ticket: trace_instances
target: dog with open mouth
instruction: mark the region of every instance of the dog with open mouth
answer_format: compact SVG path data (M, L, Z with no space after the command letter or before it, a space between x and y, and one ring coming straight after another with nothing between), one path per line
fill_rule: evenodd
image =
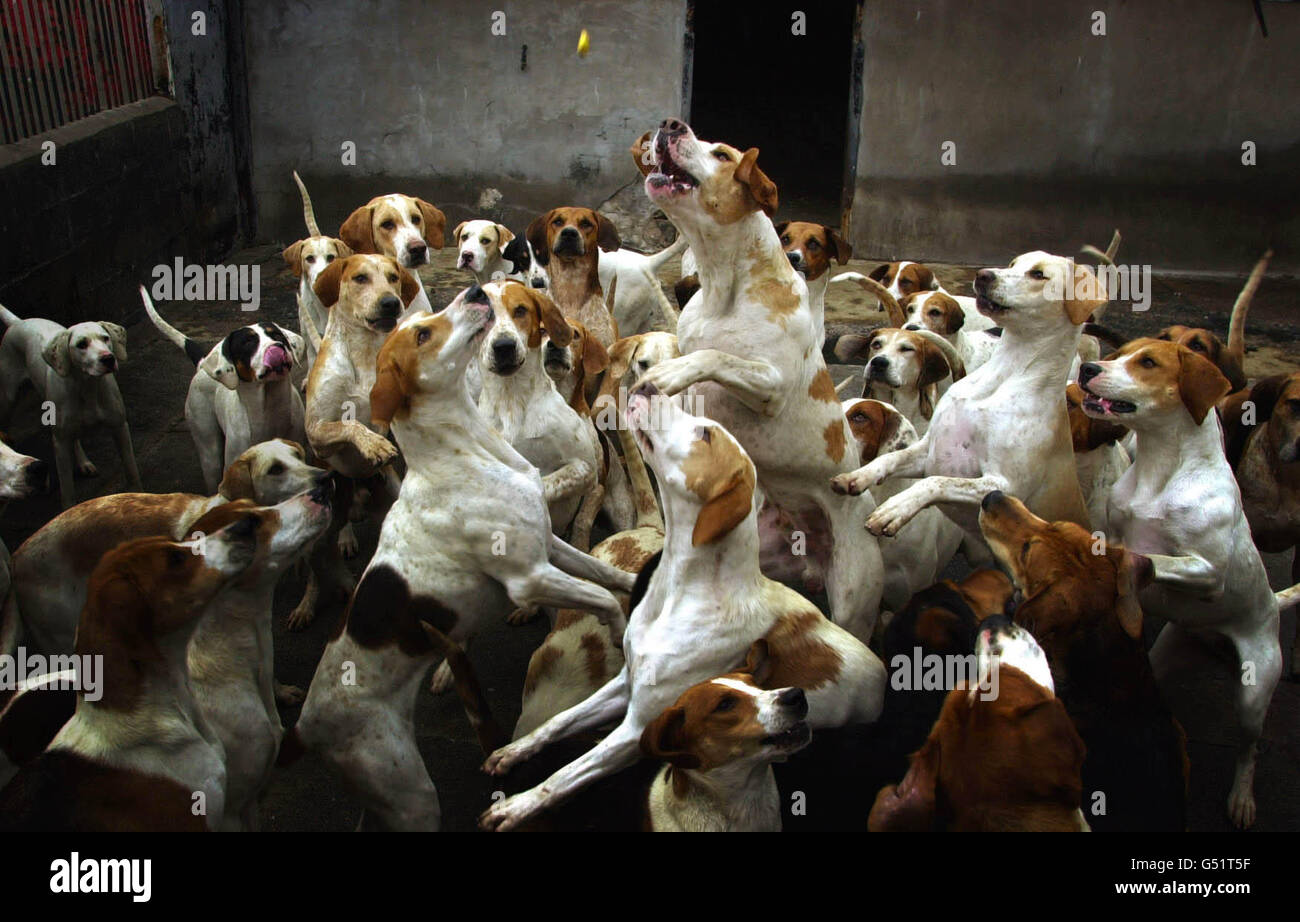
M276 439L306 443L304 404L292 380L293 370L306 359L304 338L269 321L236 328L210 349L185 336L159 315L143 284L139 291L148 316L160 333L184 352L197 366L190 383L185 405L185 416L200 462L207 492L216 493L224 470L253 445Z
M1231 684L1240 735L1234 777L1228 800L1228 814L1237 827L1249 827L1257 817L1253 786L1258 741L1283 662L1278 636L1280 602L1293 603L1300 586L1274 594L1246 518L1236 480L1226 458L1215 404L1230 391L1231 381L1206 357L1173 341L1139 339L1125 345L1109 360L1083 364L1078 375L1085 414L1121 424L1136 432L1136 460L1110 490L1105 535L1151 560L1152 582L1140 595L1144 612L1168 619L1149 655L1158 680L1165 681L1177 666L1183 634L1210 633L1226 638L1241 664L1251 664L1255 681L1234 680Z
M802 534L813 585L824 581L833 620L861 639L870 638L878 612L883 576L879 547L860 525L875 507L871 497L835 495L828 481L856 467L851 435L820 348L820 326L811 304L806 282L791 264L771 219L778 205L778 186L758 167L759 149L740 150L725 143L701 140L683 121L668 119L632 146L632 155L644 175L646 195L664 211L687 240L697 260L701 291L683 308L677 328L680 357L658 363L641 378L668 396L686 393L704 413L730 431L754 461L763 500L781 513L764 516L765 527L788 522L785 549L792 546L794 530ZM788 568L788 561L768 560L766 566ZM764 544L781 548L780 540Z

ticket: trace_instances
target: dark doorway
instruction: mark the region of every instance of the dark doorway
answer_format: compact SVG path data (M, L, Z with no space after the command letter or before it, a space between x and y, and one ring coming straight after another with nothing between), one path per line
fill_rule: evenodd
M693 51L690 124L702 138L727 142L741 149L760 147L759 165L779 186L779 218L840 225L850 111L850 73L855 42L856 0L821 0L800 4L755 0L742 4L697 0L693 6ZM792 34L794 11L801 8L806 17L806 35Z

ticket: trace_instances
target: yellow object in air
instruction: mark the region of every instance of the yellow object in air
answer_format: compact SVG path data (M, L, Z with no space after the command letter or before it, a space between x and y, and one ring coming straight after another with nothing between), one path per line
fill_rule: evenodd
M579 37L577 49L578 54L585 57L588 53L590 48L590 40L587 30L583 29Z

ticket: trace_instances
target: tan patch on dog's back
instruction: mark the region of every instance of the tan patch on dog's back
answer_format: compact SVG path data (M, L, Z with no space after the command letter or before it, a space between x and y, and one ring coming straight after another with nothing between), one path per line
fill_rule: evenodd
M791 285L774 278L767 278L751 285L746 293L767 307L769 321L784 324L786 317L796 312L800 306L800 298L792 289Z
M598 634L591 631L582 635L580 642L584 657L584 665L588 678L593 685L603 684L607 680L606 669L606 641Z
M530 659L523 688L523 694L530 694L535 691L538 686L553 670L557 662L563 656L563 652L558 646L544 645L533 654Z
M843 659L840 653L816 634L817 627L825 617L816 609L805 609L783 615L764 637L771 670L764 683L765 688L799 687L805 690L813 690L835 681L839 677Z
M827 369L823 367L816 373L809 387L809 394L813 399L833 403L839 403L832 379Z
M839 462L843 458L847 441L844 432L845 424L843 418L836 418L829 423L823 433L826 444L825 453L834 461Z

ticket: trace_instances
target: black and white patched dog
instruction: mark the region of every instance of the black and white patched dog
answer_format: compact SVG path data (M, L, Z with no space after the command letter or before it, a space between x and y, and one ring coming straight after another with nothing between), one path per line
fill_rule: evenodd
M305 344L302 337L269 321L237 328L209 349L189 338L167 323L156 311L143 285L140 292L148 315L162 335L184 350L197 367L189 386L184 412L197 450L208 493L216 493L224 470L252 445L280 437L306 445L303 402L290 377L295 364L304 360Z

